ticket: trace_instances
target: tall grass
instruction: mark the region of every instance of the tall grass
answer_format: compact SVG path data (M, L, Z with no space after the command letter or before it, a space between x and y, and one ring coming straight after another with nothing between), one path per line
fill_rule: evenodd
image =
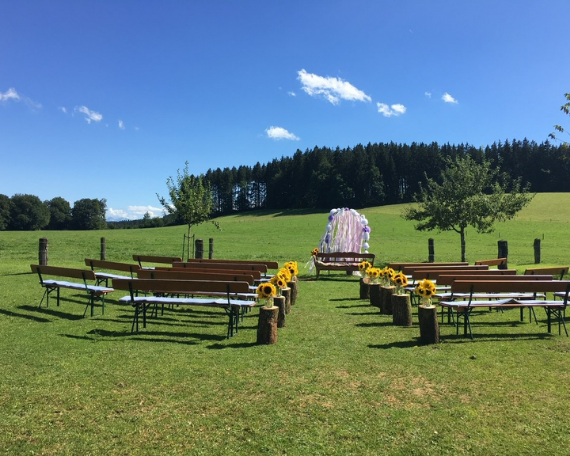
M544 313L539 315L539 324L519 321L517 310L502 314L483 311L473 317L475 342L456 336L453 326L441 324L442 344L420 347L418 327L399 328L358 297L358 278L332 273L317 281L303 267L326 227L327 213L254 213L219 219L221 230L208 223L193 230L202 239L214 238L214 255L219 258L268 258L280 261L297 260L301 269L300 296L274 346L256 346L257 310L247 315L237 336L225 340L225 314L200 308L168 310L137 335L130 332L132 308L118 304L119 293L110 294L106 315L81 319L86 298L64 290L61 307L37 308L42 292L35 276L29 273L29 264L37 262L38 238L49 238L49 264L82 267L84 257L99 257L100 237L106 238L108 260L132 261L131 254L181 255L184 227L93 232L0 232L0 446L2 454L78 455L247 454L327 455L428 454L566 454L570 437L565 428L570 338L546 332ZM569 214L557 209L568 205L569 195L540 195L513 221L498 225L495 234L468 233L468 260L496 257L498 239L509 241L509 265L521 269L533 264L533 240L540 237L544 266L570 264ZM435 239L436 261L459 259L459 236L454 233L420 233L399 217L401 207L362 208L372 227L370 252L376 253L380 264L394 260L427 261L427 238Z

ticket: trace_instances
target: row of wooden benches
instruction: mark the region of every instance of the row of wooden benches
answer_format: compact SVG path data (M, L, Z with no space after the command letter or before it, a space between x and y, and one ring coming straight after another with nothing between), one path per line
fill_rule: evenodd
M146 326L146 309L152 306L168 304L206 306L223 308L229 316L228 329L228 338L237 332L238 316L246 309L256 305L254 289L254 285L266 278L268 269L277 269L277 262L222 260L205 260L175 263L173 267L141 268L140 264L131 264L90 259L84 261L91 269L78 269L49 266L31 265L32 271L38 274L41 286L45 289L40 306L45 298L47 307L51 294L56 293L58 307L60 299L60 289L65 288L86 292L89 299L84 315L90 306L92 316L96 302L100 302L103 314L105 307L105 297L115 289L128 291L129 295L118 300L124 303L130 303L135 309L132 330L139 330L139 316L143 317L143 326ZM160 263L166 257L145 257L149 262ZM130 275L123 275L100 271L100 269L125 272ZM202 297L178 297L180 296L197 295ZM61 279L80 279L80 282ZM108 286L108 280L112 280L112 288Z
M501 309L520 308L522 321L524 308L528 308L537 322L534 309L538 307L545 309L547 316L547 327L550 334L553 319L557 317L560 331L563 326L567 336L568 334L565 323L565 310L568 304L568 296L570 289L570 281L561 279L568 273L569 267L543 267L526 269L524 275L517 275L517 270L500 269L490 270L486 264L473 265L452 263L426 264L392 264L411 277L413 282L429 278L437 283L438 291L435 296L442 308L442 319L444 308L451 314L459 332L460 321L463 320L464 334L473 337L470 319L473 310L480 307Z

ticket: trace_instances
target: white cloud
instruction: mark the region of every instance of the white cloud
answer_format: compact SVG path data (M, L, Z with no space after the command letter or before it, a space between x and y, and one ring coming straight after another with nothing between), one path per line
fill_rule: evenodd
M298 72L298 78L302 85L302 90L312 97L322 96L334 105L338 104L341 99L355 101L370 102L372 98L349 83L339 78L328 77L324 77L314 74L308 73L303 69Z
M289 96L296 97L296 93L292 91L289 91L288 94Z
M103 119L103 115L94 111L91 110L85 106L75 107L75 111L81 113L85 114L85 119L90 125L91 121L98 122L102 120Z
M65 114L67 114L67 108L65 107L59 107L60 110Z
M447 92L442 96L442 100L447 103L458 103L458 101L448 93Z
M118 124L119 128L123 130L125 129L124 122L122 120L118 120Z
M0 101L8 101L12 100L18 102L23 101L31 110L43 108L41 104L36 102L25 96L21 96L14 88L9 88L6 92L2 93L0 91Z
M151 218L164 216L163 209L155 207L149 205L147 206L128 206L127 209L118 209L108 208L106 216L107 220L111 221L132 220L138 220L143 218L144 214L148 212Z
M20 97L19 95L14 88L10 88L4 93L0 93L0 101L6 101L11 100L20 101Z
M431 98L432 96L431 92L425 92L425 96L428 98Z
M378 112L382 114L386 117L398 116L406 112L406 107L401 104L394 104L390 106L386 104L382 103L377 103Z
M294 134L281 127L272 126L265 130L269 138L277 140L285 139L292 140L297 140L301 139Z

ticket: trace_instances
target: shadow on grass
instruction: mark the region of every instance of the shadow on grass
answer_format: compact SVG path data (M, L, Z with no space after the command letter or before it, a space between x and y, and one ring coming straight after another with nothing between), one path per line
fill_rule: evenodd
M71 314L63 312L57 310L53 310L53 308L48 308L26 305L17 307L20 309L32 312L35 312L56 317L63 319L72 320L79 320L85 318L90 314L88 309L86 316L80 315Z
M375 349L379 349L402 348L402 349L409 348L413 348L419 345L419 340L413 340L406 341L401 341L378 345L374 344L369 344L367 348Z
M31 320L36 322L43 323L51 322L51 320L49 319L21 313L18 313L2 309L0 309L0 314L1 314L12 317L16 317ZM38 308L34 308L35 311Z
M363 301L359 298L332 298L334 299L329 299L330 302L335 302L352 301Z
M393 326L393 324L392 320L388 321L381 321L370 323L359 323L354 326L366 328L374 327L378 327Z

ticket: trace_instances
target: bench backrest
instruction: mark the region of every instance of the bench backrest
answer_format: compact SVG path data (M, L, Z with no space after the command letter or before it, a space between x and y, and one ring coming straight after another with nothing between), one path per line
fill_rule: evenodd
M37 265L30 265L32 272L37 273L40 279L40 282L43 283L43 276L51 276L81 279L85 282L89 280L96 280L95 273L91 270L51 266Z
M516 274L517 270L500 270L478 269L440 269L427 269L421 268L412 271L411 275L412 279L416 281L425 279L436 280L436 282L441 275L460 274L492 274L505 275L503 271L508 271L507 274Z
M239 270L231 269L220 269L206 268L202 269L198 268L172 267L155 267L154 270L157 271L178 271L196 273L221 274L230 274L237 275L252 276L256 280L260 280L262 276L260 271L249 270L243 269Z
M113 287L116 289L130 291L132 297L134 292L155 293L192 294L227 293L228 295L236 293L246 293L250 292L248 283L244 281L237 282L235 281L213 281L191 280L169 280L147 279L113 279Z
M566 273L568 274L569 267L538 267L536 268L527 268L524 273L525 275L546 274L551 274L559 277L561 281Z
M503 281L495 280L490 281L480 280L455 280L451 286L451 291L461 293L478 293L525 292L534 293L557 292L566 292L566 300L570 287L570 281L552 280L501 280Z
M324 262L331 262L344 261L342 262L350 261L355 263L359 263L363 261L368 261L373 265L375 258L375 254L370 253L348 252L319 252L316 256L316 260Z
M438 266L437 269L443 271L454 271L477 270L487 270L490 268L486 265L454 265L452 266ZM407 275L412 275L414 271L426 271L436 269L432 266L426 265L420 266L407 266L403 267L402 272Z
M250 285L254 285L254 279L252 275L232 274L222 274L202 272L195 272L191 270L183 269L179 270L139 270L136 276L140 279L173 280L191 280L214 281L242 281L246 282Z
M467 266L469 262L392 262L394 263L389 263L388 267L393 269L396 271L402 271L404 267L411 266L429 266L434 268L438 268L441 266Z
M229 263L234 264L261 264L266 265L268 269L279 269L279 263L275 261L248 260L240 260L218 259L206 259L196 258L194 259L188 259L185 263L216 263L225 264Z
M85 258L85 264L93 270L96 268L112 270L123 271L128 272L132 275L142 268L138 264L134 264L115 262L105 260L89 259Z
M481 271L486 274L454 274L448 275L448 273L442 274L437 278L437 285L451 285L456 280L472 280L497 281L530 280L553 280L553 276L549 275L531 276L517 275L510 272L517 270L500 270L500 272L509 271L509 274L500 274L495 270L490 270L488 271Z
M173 262L172 266L177 268L196 269L200 269L205 270L209 269L228 270L245 270L258 271L262 273L267 273L268 269L266 265L262 264L236 263L204 263L182 262Z
M163 256L141 255L137 255L133 254L133 260L138 262L141 267L143 262L148 263L158 263L171 264L176 261L182 261L182 257L167 256Z
M497 259L477 260L474 265L481 265L496 266L500 267L506 264L507 262L507 258L497 258Z

